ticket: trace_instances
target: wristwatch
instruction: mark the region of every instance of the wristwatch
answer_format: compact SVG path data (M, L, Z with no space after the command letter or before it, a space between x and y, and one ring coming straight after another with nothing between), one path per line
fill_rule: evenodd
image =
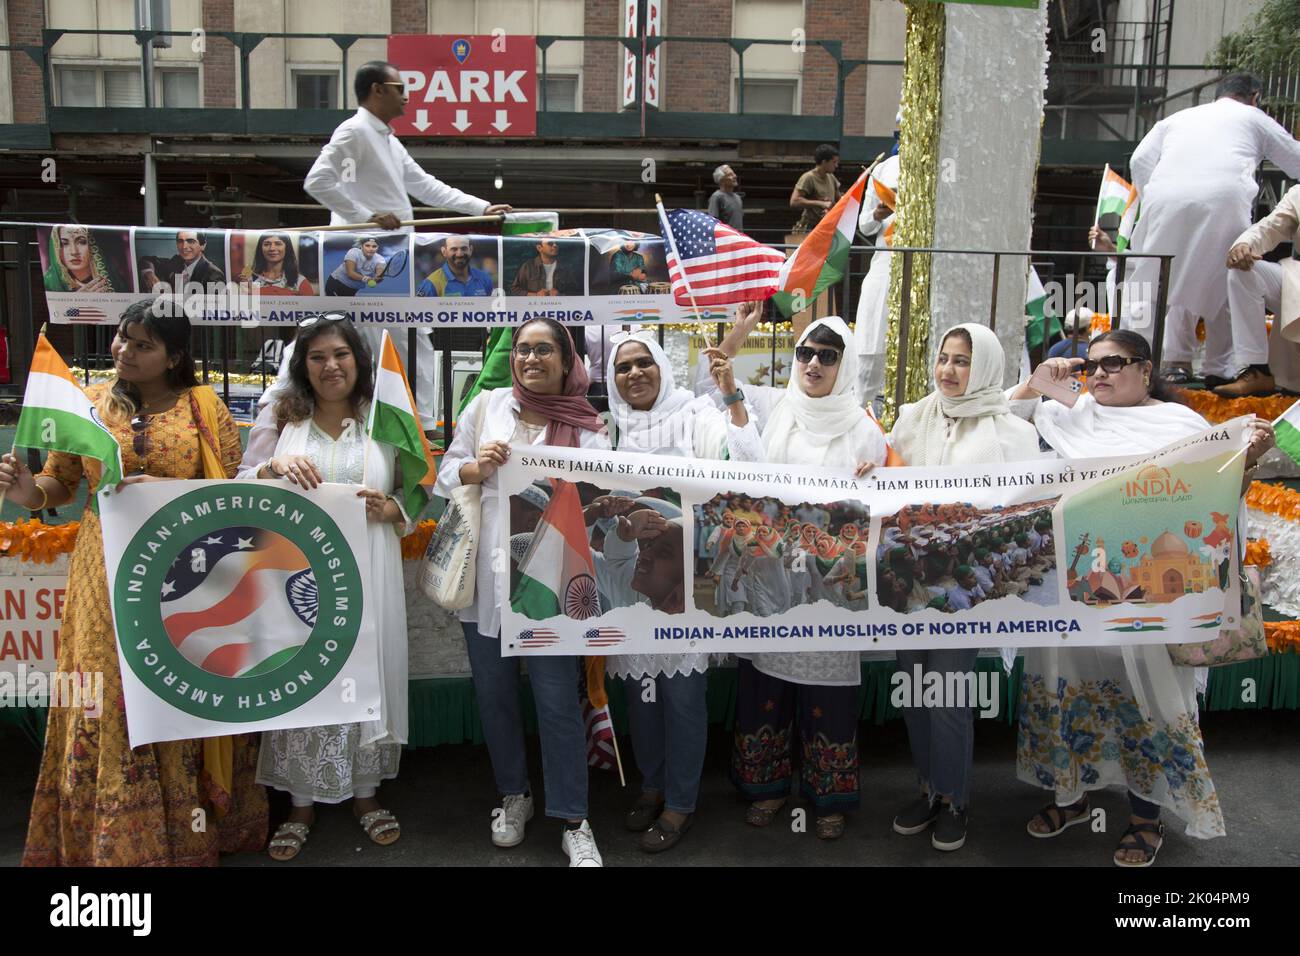
M744 397L743 391L737 387L737 390L732 394L723 398L724 406L730 406L738 402L743 401Z

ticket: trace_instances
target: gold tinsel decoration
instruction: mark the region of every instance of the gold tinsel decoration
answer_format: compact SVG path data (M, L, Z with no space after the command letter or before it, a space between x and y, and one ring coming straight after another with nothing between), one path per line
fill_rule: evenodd
M923 0L905 0L907 15L900 151L900 174L894 244L901 247L929 247L933 246L940 132L945 18L944 5ZM930 326L929 302L931 269L930 255L917 253L912 259L909 332L907 341L905 395L910 402L923 397L929 389L928 347ZM901 316L902 256L893 256L891 264L885 422L890 427L897 413L894 400L899 357L898 329Z

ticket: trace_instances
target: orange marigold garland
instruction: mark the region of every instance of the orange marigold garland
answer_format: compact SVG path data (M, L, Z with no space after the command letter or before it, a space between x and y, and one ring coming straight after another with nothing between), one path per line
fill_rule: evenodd
M1248 540L1246 545L1244 563L1261 568L1266 567L1272 563L1269 542L1264 538Z
M62 554L71 553L81 523L75 521L60 525L47 525L40 520L29 519L24 521L0 523L0 557L15 557L37 563L52 563Z
M1275 420L1298 400L1296 396L1278 395L1232 399L1223 398L1210 391L1178 389L1182 401L1213 424L1218 424L1240 416L1252 414L1269 421Z
M1264 623L1267 644L1273 653L1282 653L1288 651L1295 653L1300 653L1300 621L1289 621L1269 622Z
M425 520L418 523L415 530L401 539L401 552L403 560L418 560L422 557L436 528L437 522L433 520Z
M1268 513L1292 522L1300 521L1300 492L1293 491L1281 484L1269 484L1257 481L1252 483L1245 500L1248 507Z

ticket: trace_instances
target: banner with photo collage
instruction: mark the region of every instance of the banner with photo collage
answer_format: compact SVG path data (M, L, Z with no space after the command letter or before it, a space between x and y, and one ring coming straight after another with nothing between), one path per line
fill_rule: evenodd
M196 324L291 325L325 310L347 310L357 324L402 327L486 327L547 317L568 323L615 324L725 320L726 314L716 308L698 315L673 300L662 238L652 234L610 229L572 229L521 236L468 234L145 228L64 224L37 226L42 272L51 322L115 326L128 305L166 293Z
M1218 472L1243 445L1244 417L1139 458L1064 461L1054 458L957 468L880 468L861 479L826 469L549 448L519 450L500 470L501 539L498 581L504 655L865 650L916 648L1122 645L1208 641L1239 624L1238 517L1243 458Z

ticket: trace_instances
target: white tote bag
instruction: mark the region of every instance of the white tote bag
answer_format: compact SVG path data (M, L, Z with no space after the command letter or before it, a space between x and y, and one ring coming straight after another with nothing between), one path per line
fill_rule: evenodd
M480 536L482 485L478 484L460 486L455 489L422 558L417 577L419 587L432 600L445 609L454 611L466 608L473 602L476 583L476 559ZM481 430L487 399L480 403L476 431Z

